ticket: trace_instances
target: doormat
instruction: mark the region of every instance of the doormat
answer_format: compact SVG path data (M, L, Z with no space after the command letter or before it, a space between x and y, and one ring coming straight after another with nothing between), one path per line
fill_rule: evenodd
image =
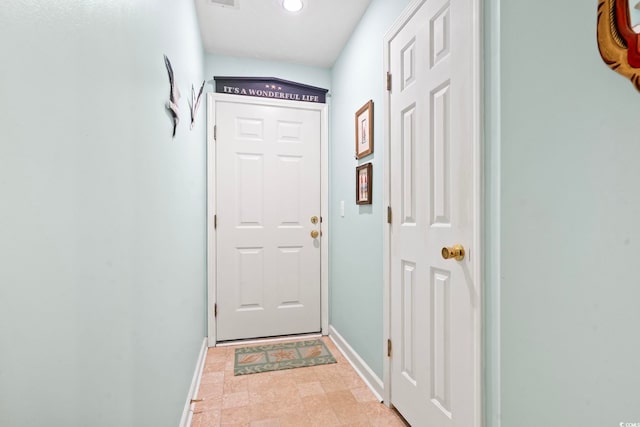
M235 350L234 369L234 375L240 375L288 369L313 366L336 363L336 359L332 355L321 339L315 340L288 342L284 343L270 344L251 347L240 347Z

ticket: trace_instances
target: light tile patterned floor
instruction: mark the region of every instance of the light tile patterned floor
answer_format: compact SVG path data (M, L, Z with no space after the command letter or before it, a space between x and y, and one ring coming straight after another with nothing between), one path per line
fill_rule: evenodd
M362 427L369 426L392 427L405 427L406 425L395 411L378 402L373 394L337 349L330 339L323 337L325 343L339 363L333 364L238 376L234 376L233 369L235 347L218 347L209 349L207 355L197 399L205 399L195 404L192 427L236 426L251 427L324 427L343 426Z

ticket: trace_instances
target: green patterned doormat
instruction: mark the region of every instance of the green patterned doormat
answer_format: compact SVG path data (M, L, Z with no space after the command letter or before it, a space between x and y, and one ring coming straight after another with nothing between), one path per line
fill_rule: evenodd
M235 352L234 375L240 375L296 368L336 363L336 359L332 355L321 339L306 341L299 341L237 348Z

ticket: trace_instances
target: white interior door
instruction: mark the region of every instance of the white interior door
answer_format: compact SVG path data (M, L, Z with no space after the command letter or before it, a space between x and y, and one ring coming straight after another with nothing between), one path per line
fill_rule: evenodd
M240 100L218 101L215 105L216 141L216 192L217 237L216 253L217 311L216 332L218 341L317 332L321 330L320 235L313 237L311 233L320 232L321 200L320 187L321 111L293 103L265 103L246 97Z
M472 427L480 425L480 395L479 316L481 304L477 273L478 256L476 187L477 135L475 130L477 113L475 87L477 69L474 65L477 18L473 0L431 0L413 2L404 22L397 24L397 31L388 37L387 52L392 79L388 105L390 133L390 202L393 212L389 235L390 259L390 332L393 348L390 364L391 402L414 427ZM443 258L443 248L462 244L466 253L461 260Z

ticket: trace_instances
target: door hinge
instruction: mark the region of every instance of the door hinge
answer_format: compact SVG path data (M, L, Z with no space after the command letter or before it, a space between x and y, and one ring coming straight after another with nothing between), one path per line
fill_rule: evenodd
M386 77L386 87L387 91L391 91L392 83L392 76L390 72L387 72Z
M217 215L214 215L214 229L217 229Z
M392 224L392 208L389 206L388 205L387 212L387 223Z
M214 125L214 141L218 140L217 139L217 125Z
M391 339L388 339L387 342L387 357L391 358L392 352L392 343Z
M218 318L217 317L218 311L217 304L218 303L214 303L214 317Z

